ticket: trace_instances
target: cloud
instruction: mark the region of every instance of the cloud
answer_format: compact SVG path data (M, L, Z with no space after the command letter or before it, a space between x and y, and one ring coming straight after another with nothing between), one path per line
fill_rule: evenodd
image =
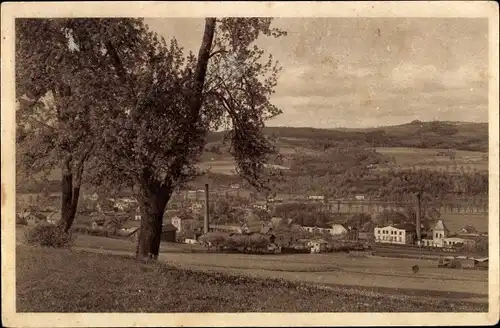
M455 69L439 71L434 65L420 65L407 63L403 63L393 68L391 74L391 78L395 87L405 88L414 87L422 87L426 85L437 86L441 88L463 88L470 87L474 84L485 82L486 76L486 72L484 68L477 67L470 65L462 65Z
M350 93L322 96L287 95L273 98L273 103L284 110L283 114L268 122L271 125L313 126L323 128L332 128L346 126L366 127L407 123L416 119L425 121L434 120L484 121L488 118L487 92L482 92L459 89L440 89L434 90L430 88L415 92L412 88L401 89L367 88Z
M471 66L461 66L457 69L452 71L445 71L440 81L446 86L451 87L466 87L474 83L486 81L487 77L487 70L483 68L479 68Z
M282 96L338 96L357 92L374 88L380 83L377 79L377 72L375 68L371 67L355 67L351 65L327 66L304 65L285 67L279 78L279 82L276 91L277 95Z
M392 81L395 85L403 88L421 84L427 81L435 81L438 77L438 73L436 67L432 65L420 65L408 63L402 63L392 69L391 75Z
M399 124L418 119L488 121L488 73L488 19L442 18L277 18L272 25L289 31L288 36L281 38L259 38L257 43L284 66L272 101L285 112L268 123L320 127L349 126L375 126L383 124ZM152 27L165 37L175 36L186 49L197 50L203 33L203 19L147 19Z

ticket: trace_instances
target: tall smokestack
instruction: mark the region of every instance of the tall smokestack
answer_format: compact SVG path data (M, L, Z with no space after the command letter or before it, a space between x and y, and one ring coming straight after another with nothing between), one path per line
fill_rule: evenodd
M204 232L205 234L209 232L209 188L208 184L205 184L205 206L204 225Z
M417 244L420 245L421 241L421 194L419 191L417 194L417 203L416 222L416 226L417 240Z

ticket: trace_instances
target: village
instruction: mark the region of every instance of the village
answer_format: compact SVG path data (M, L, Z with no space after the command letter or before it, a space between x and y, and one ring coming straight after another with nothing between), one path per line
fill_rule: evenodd
M207 247L215 246L220 251L239 250L229 239L234 236L257 236L264 237L266 247L259 247L259 253L322 253L343 251L367 254L373 254L373 250L383 253L389 249L393 254L388 256L410 256L419 248L421 258L423 249L428 257L446 255L449 260L458 257L464 260L468 259L480 266L488 261L481 254L481 244L487 243L487 231L479 232L472 225L465 226L457 231L450 231L443 219L421 222L419 229L415 223L407 220L398 222L389 221L386 225L376 224L368 218L361 224L348 220L344 222L329 222L317 225L299 224L294 219L272 215L276 206L283 204L311 203L317 204L321 210L332 209L331 204L337 204L336 208L341 214L341 208L338 204L347 202L350 206L343 207L346 217L386 215L397 214L402 218L405 204L389 204L372 200L368 202L363 195L357 195L351 200L335 200L325 201L325 197L316 195L284 200L277 197L268 197L264 200L245 200L245 193L237 186L231 185L228 191L214 193L207 190L186 191L175 195L164 216L162 234L162 242L195 245ZM84 196L89 209L82 211L72 230L77 233L128 239L136 242L141 220L141 212L136 200L132 197L108 198L104 203L97 193ZM217 206L217 199L232 197L242 200L239 208L244 217L238 222L229 222L221 223L216 214L211 217L210 207ZM40 211L18 210L18 223L31 226L45 223L56 224L60 218L59 213L53 205ZM471 207L470 212L480 211L482 207ZM252 246L245 248L245 252L252 251ZM202 200L204 191L206 199Z

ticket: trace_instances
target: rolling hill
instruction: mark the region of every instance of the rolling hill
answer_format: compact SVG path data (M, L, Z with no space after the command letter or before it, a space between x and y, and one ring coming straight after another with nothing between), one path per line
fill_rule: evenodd
M348 145L374 147L379 153L393 157L398 167L408 167L416 164L423 168L431 168L452 170L465 169L476 169L482 171L487 171L488 165L487 153L488 149L488 123L450 122L426 122L415 121L402 125L360 129L345 128L333 129L319 129L304 127L264 127L264 133L275 138L276 145L286 160L282 163L277 163L289 168L291 159L296 155L322 156L323 151L331 147ZM223 132L215 132L208 135L206 150L202 156L200 166L204 169L210 169L214 175L234 175L234 162L228 151L228 146L222 143ZM438 157L437 152L449 149L453 149L458 157L452 161L445 157ZM56 181L60 179L59 169L55 169L49 178ZM217 152L210 151L214 146L218 148Z
M401 125L359 129L350 128L328 129L319 129L304 127L264 127L265 134L276 137L285 144L310 146L311 142L349 142L366 143L378 147L411 147L437 149L449 149L488 152L488 123L450 122L443 122L439 121L427 122L414 121L410 123ZM208 138L209 142L219 142L222 138L223 132L211 133Z

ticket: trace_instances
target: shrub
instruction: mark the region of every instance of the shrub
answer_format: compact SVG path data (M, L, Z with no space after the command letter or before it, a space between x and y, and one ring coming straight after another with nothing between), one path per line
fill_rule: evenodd
M218 250L226 244L229 237L229 234L220 232L209 232L209 233L202 235L199 239L200 242L208 246L209 244L215 247L216 250Z
M39 225L35 226L25 232L25 237L28 244L46 247L52 247L59 248L68 247L72 246L75 238L69 233L64 232L62 228L56 225L46 223Z
M19 216L16 216L16 225L27 225L27 221L25 217L21 216L17 215Z

